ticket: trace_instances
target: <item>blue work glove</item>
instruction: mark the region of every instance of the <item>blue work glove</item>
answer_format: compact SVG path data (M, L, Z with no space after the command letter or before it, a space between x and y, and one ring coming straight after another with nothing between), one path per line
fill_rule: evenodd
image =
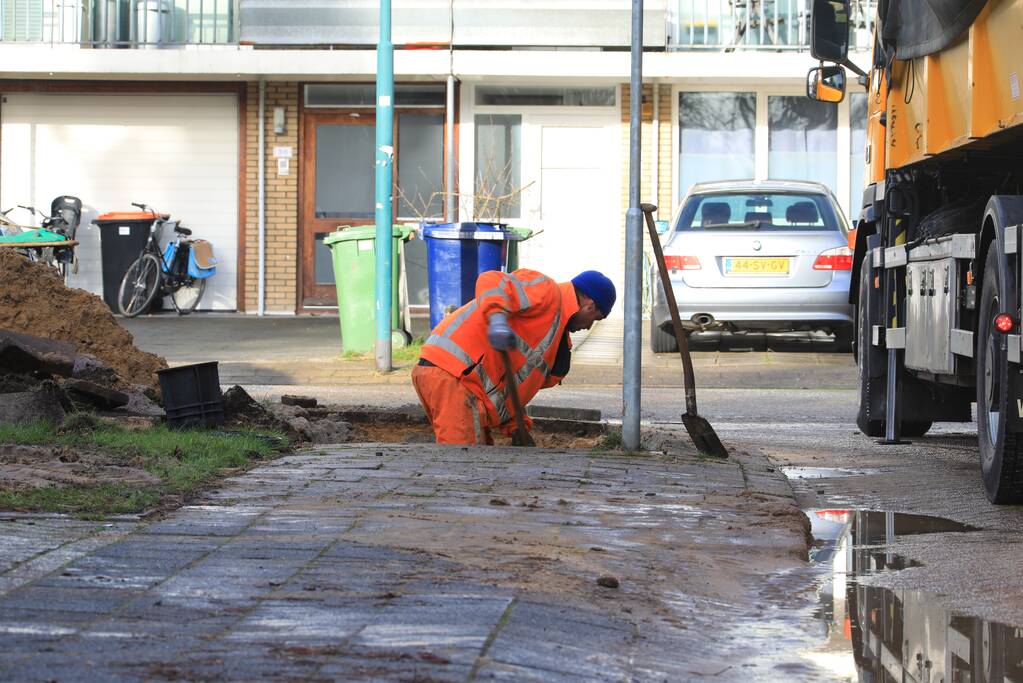
M511 349L514 345L514 334L508 323L508 319L505 313L498 312L491 315L488 320L487 337L489 342L494 349L499 351Z

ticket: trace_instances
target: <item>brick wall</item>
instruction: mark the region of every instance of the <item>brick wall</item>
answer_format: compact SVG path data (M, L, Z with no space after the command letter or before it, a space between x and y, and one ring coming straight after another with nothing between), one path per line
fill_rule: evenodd
M659 129L656 144L659 158L658 173L657 204L660 208L659 218L663 220L670 220L673 206L672 197L672 189L673 175L676 171L672 154L672 147L674 124L672 117L672 86L667 84L662 84L659 89L658 98Z
M640 202L653 202L659 207L654 219L661 220L670 220L672 216L672 180L675 170L672 149L673 122L672 118L671 84L661 84L658 90L657 107L659 121L656 141L653 133L654 85L644 85L641 113L641 157ZM620 105L621 115L622 164L621 183L622 206L628 209L629 203L630 104L631 87L626 83L622 88ZM644 250L652 264L653 256L644 222L642 226ZM644 306L648 305L650 283L647 279L648 273L644 272ZM623 211L621 227L621 253L625 255L625 215ZM655 161L657 170L657 189L653 188L653 171Z
M265 226L266 233L265 308L268 313L295 313L298 297L298 225L299 219L298 188L300 163L298 106L299 102L299 85L293 83L266 83L264 124L266 165ZM258 201L259 197L258 178L259 91L257 83L250 83L247 90L246 121L246 198L244 251L245 267L244 308L249 312L258 311ZM273 147L288 146L292 148L289 176L278 176L277 161L273 155ZM286 106L286 131L279 136L273 132L273 110L275 106Z
M657 219L670 220L672 208L672 175L675 171L672 155L671 85L665 84L659 87L657 107L659 119L657 141L653 139L653 104L654 89L652 85L645 85L643 91L641 145L641 202L654 202L659 208ZM622 206L628 207L629 201L630 91L630 85L622 85L621 103L622 180L621 184ZM653 176L652 172L655 158L657 162L657 190L652 189Z

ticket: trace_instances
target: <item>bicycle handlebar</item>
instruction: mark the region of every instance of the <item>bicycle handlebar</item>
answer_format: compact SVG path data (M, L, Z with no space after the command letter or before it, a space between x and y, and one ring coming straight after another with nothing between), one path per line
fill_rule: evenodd
M32 215L38 214L45 218L46 216L44 213L38 210L34 206L18 205L16 207L29 211Z
M154 213L156 212L150 207L143 203L136 203L132 202L131 205L136 207L143 211L148 211Z

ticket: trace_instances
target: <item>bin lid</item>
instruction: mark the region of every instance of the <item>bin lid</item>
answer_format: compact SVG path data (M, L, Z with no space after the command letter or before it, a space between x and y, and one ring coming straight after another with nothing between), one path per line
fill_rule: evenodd
M511 235L510 239L513 241L524 241L533 236L534 232L533 229L516 227L508 227L507 230Z
M440 239L486 240L501 241L513 239L512 235L507 230L504 224L478 222L461 222L459 223L443 223L426 226L423 230L423 238Z
M337 243L345 241L375 239L376 235L376 227L373 225L364 225L362 226L343 226L336 231L328 235L323 239L323 243L328 246ZM396 237L406 241L412 232L412 228L400 225L392 225L392 237Z
M95 222L134 221L139 221L143 220L150 221L154 220L158 216L153 212L109 212L96 217ZM163 215L164 218L169 218L169 215Z

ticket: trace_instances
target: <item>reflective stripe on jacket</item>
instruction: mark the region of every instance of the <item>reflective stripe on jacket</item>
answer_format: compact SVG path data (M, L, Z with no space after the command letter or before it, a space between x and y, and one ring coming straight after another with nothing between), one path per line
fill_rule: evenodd
M476 298L447 316L439 323L423 346L420 357L460 378L464 386L479 398L487 414L489 426L510 426L515 410L505 397L505 369L500 353L492 349L487 339L487 320L492 313L507 312L510 327L515 334L515 346L509 352L521 403L525 406L541 388L552 386L562 379L551 374L558 348L569 320L579 309L574 287L571 282L559 284L537 271L521 269L510 273L491 270L480 275L476 284Z

